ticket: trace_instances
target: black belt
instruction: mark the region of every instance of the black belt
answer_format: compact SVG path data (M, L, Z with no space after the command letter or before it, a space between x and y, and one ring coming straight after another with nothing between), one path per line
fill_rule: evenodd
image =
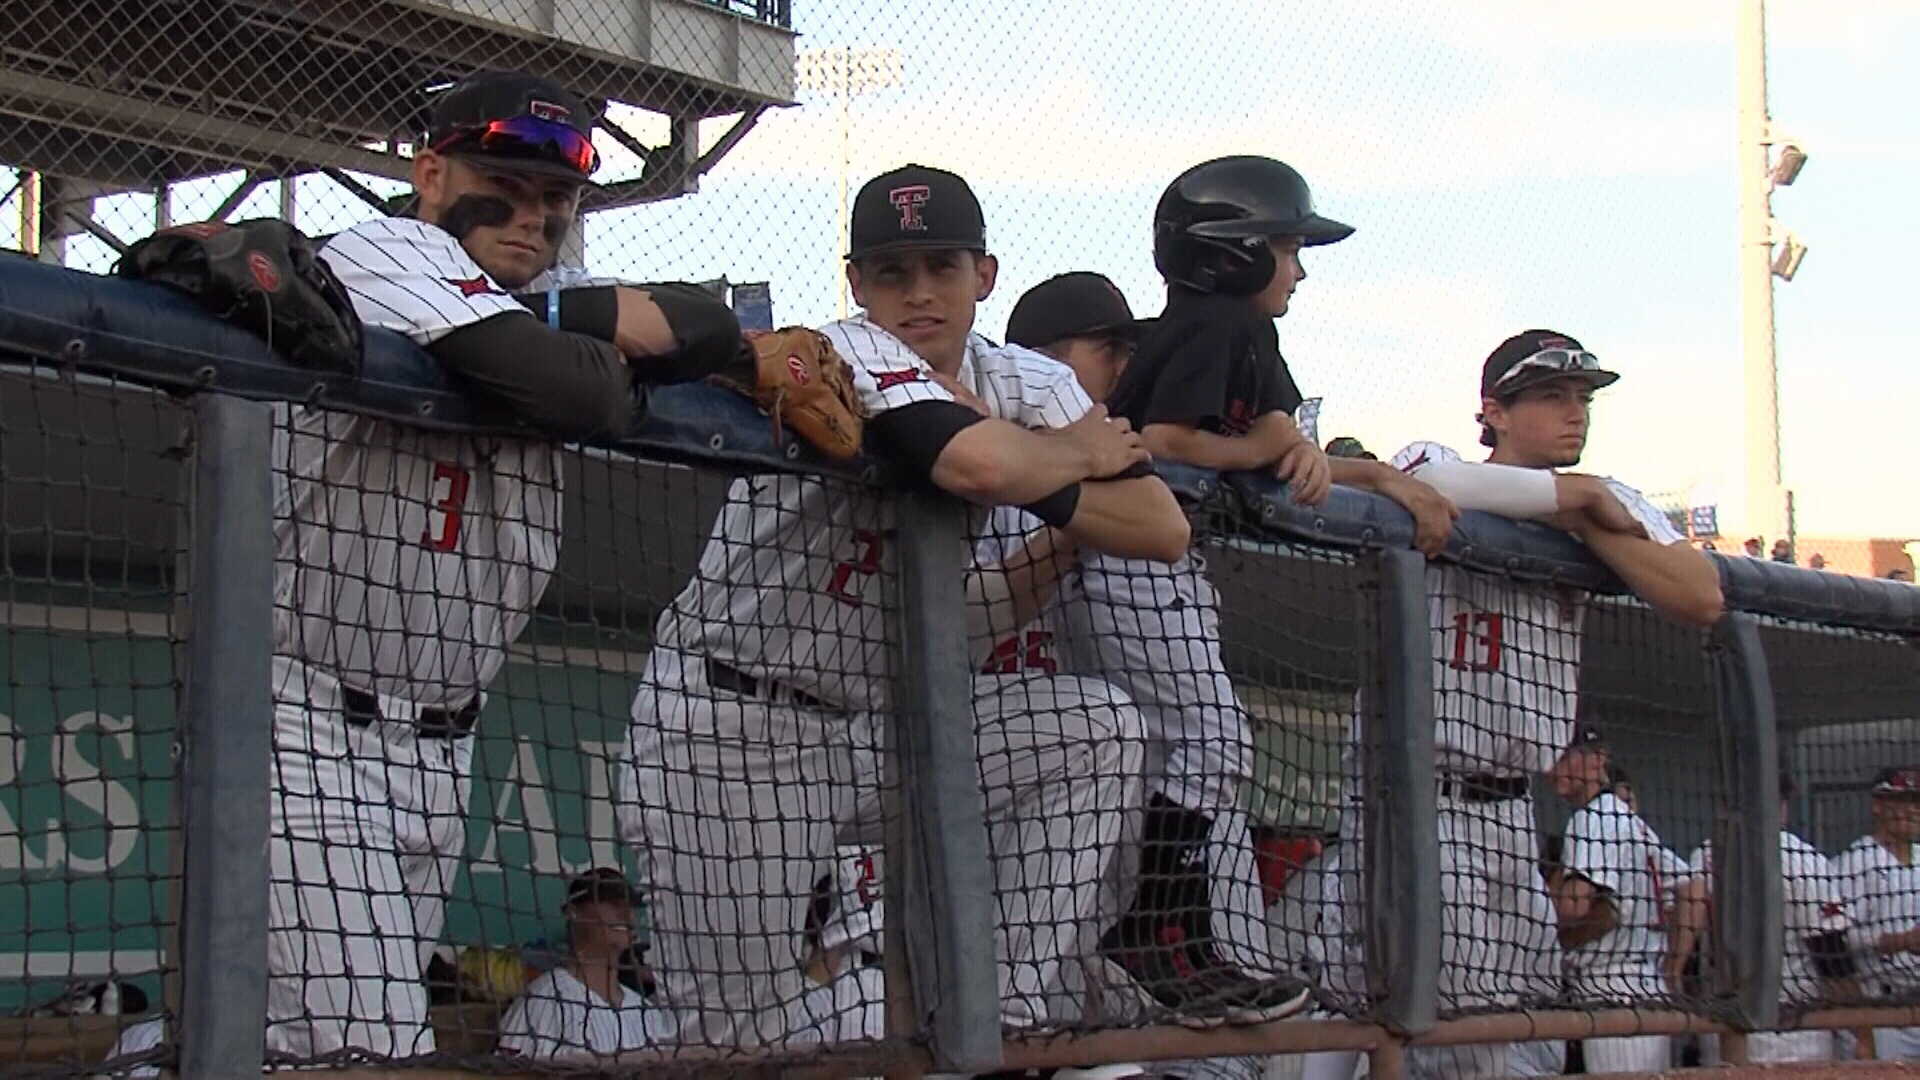
M720 661L710 658L705 660L706 679L710 687L748 697L768 701L785 700L800 707L827 710L837 708L817 697L771 680L756 678Z
M468 736L477 721L480 709L477 695L467 705L455 710L424 708L419 710L414 724L416 737L430 739L454 739ZM366 727L377 721L385 719L380 710L377 697L372 693L341 685L340 696L347 723L357 727Z
M1525 797L1530 794L1531 786L1529 777L1491 774L1452 774L1441 777L1439 792L1442 798L1481 803L1504 801Z

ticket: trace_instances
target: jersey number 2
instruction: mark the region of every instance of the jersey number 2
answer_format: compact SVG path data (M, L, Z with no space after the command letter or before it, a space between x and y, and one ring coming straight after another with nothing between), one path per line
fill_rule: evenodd
M459 544L463 508L471 482L471 473L466 467L437 461L433 469L433 498L429 515L429 525L421 537L421 544L438 551L447 552L455 550Z
M1477 612L1461 612L1454 615L1449 665L1452 669L1482 672L1498 671L1501 665L1503 646L1503 616L1497 613Z
M854 536L861 549L855 559L842 561L836 564L827 592L836 599L852 606L860 606L863 600L853 589L853 579L856 574L865 577L879 572L885 544L880 534L872 530L855 530Z

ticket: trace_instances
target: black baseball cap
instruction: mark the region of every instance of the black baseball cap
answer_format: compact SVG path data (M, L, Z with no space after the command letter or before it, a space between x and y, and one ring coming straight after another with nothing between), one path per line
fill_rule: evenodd
M1920 767L1907 765L1884 768L1877 773L1871 786L1872 795L1902 798L1920 798Z
M586 182L599 161L590 141L597 116L581 98L548 79L522 72L480 71L468 75L439 94L432 103L426 135L426 146L448 155L514 171ZM489 125L521 120L545 122L545 131L532 124L527 138L481 139Z
M1117 335L1135 337L1144 321L1135 318L1123 294L1109 278L1095 272L1070 272L1050 278L1025 292L1017 302L1007 324L1006 337L1009 343L1035 349L1072 337Z
M1583 749L1605 749L1606 740L1598 728L1590 723L1578 723L1575 728L1568 745L1568 750Z
M1483 367L1481 397L1500 400L1508 399L1526 389L1558 378L1579 378L1595 389L1618 381L1618 374L1599 368L1597 359L1579 342L1569 335L1549 330L1528 330L1507 339L1488 356ZM1521 366L1542 353L1565 354L1531 365Z
M986 248L984 217L979 201L965 181L956 174L931 167L910 164L869 180L857 193L851 211L849 261L884 252L913 249L963 249L984 252Z
M570 908L578 904L590 902L609 902L631 906L639 906L640 898L619 869L611 867L598 867L574 878L569 884L564 906Z

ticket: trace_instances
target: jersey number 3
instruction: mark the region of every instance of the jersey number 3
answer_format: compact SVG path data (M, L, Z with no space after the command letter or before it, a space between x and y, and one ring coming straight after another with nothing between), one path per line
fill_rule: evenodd
M1460 612L1454 616L1451 631L1452 642L1447 665L1456 670L1487 672L1500 670L1503 648L1503 616L1497 613L1477 612Z
M448 552L456 550L459 544L463 509L471 482L471 471L462 466L437 461L433 466L432 501L429 512L429 525L420 538L422 544L436 551Z

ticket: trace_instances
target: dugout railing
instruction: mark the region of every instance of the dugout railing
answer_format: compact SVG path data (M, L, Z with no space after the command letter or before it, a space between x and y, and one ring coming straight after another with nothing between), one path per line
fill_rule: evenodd
M1221 600L1226 660L1264 732L1250 803L1266 838L1322 837L1343 819L1368 839L1343 918L1364 959L1339 980L1323 972L1324 1006L1309 1018L1195 1031L1164 1015L1101 1015L1019 1039L1002 1039L991 950L995 915L972 740L960 506L899 490L895 715L889 716L885 832L891 1032L873 1044L753 1052L705 1046L634 1054L620 1068L865 1075L1344 1049L1371 1053L1376 1077L1396 1076L1405 1047L1632 1034L1721 1034L1724 1060L1743 1060L1743 1032L1784 1027L1853 1028L1920 1024L1916 1002L1883 993L1781 1007L1778 775L1784 763L1808 780L1793 821L1830 855L1864 829L1864 781L1878 767L1920 757L1920 589L1717 556L1729 613L1710 631L1683 630L1616 596L1621 586L1565 534L1469 513L1442 558L1465 569L1594 595L1580 675L1581 715L1608 730L1670 845L1719 851L1701 978L1683 998L1628 1002L1541 1000L1524 1009L1438 1006L1444 936L1434 752L1434 622L1408 518L1390 503L1343 489L1318 510L1294 505L1270 479L1162 470L1189 503ZM478 407L403 338L376 331L359 377L322 376L281 363L263 344L155 288L9 258L0 262L0 527L7 643L0 656L7 789L0 803L0 983L23 1014L81 976L144 985L168 1029L159 1047L114 1065L162 1064L190 1076L240 1077L260 1069L266 980L269 663L274 628L268 402L300 402L445 430L512 435L520 429ZM778 436L746 402L717 389L690 386L655 391L616 444L568 449L563 559L542 607L482 724L477 758L501 765L469 804L469 866L450 921L470 943L525 941L527 921L548 917L562 871L623 857L603 810L608 766L657 611L691 574L726 479L763 472L822 473L833 483L889 486L879 462L829 467ZM0 1074L95 1074L117 1030L139 1018L98 1003L10 1022L0 1037ZM568 1066L507 1063L484 1051L491 1010L454 1010L437 1055L410 1068L537 1073ZM1340 803L1338 750L1356 701L1366 717L1359 806ZM530 809L541 787L567 786L573 810Z

